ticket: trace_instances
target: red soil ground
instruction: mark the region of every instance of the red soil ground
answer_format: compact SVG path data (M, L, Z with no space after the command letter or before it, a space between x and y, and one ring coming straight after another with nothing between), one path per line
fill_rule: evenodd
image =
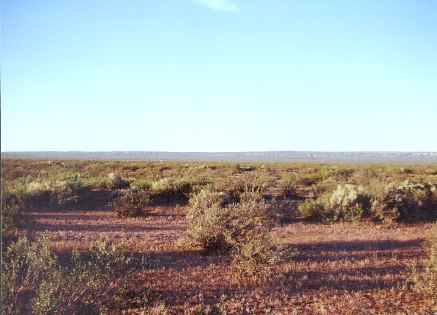
M437 301L431 296L417 292L412 288L410 265L415 262L420 263L425 254L421 243L432 225L427 224L387 227L368 223L310 224L299 222L285 224L276 228L278 239L286 247L298 249L298 254L293 259L282 263L272 269L270 279L262 283L243 282L235 276L227 257L206 255L201 249L190 241L186 233L185 207L164 207L154 209L148 217L120 219L112 211L36 212L27 214L21 229L35 235L47 229L52 237L54 248L62 254L75 246L85 250L91 242L103 236L112 239L125 239L128 250L136 253L147 254L149 263L139 274L133 286L151 288L150 305L164 303L172 313L191 313L217 303L229 314L376 314L425 314L437 309ZM132 309L132 313L141 311Z

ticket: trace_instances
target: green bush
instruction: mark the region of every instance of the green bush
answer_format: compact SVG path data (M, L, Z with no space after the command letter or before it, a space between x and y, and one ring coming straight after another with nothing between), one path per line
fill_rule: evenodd
M131 217L136 217L144 215L144 207L150 203L149 196L139 189L131 189L125 192L121 192L114 197L109 206L114 210L115 210L120 218Z
M407 180L399 184L393 183L387 185L383 192L379 193L374 199L371 210L374 217L378 220L388 223L399 221L412 221L431 220L437 218L437 190L436 185L413 183Z
M102 309L114 302L114 298L127 289L126 285L128 284L139 262L124 254L124 242L116 243L103 239L91 244L88 258L83 257L78 250L73 250L71 267L63 267L58 263L56 255L50 248L51 243L47 233L42 238L36 242L30 242L25 238L21 238L9 246L3 257L3 268L2 272L3 286L3 311L8 314L22 314L26 305L32 305L32 314L99 314ZM30 302L30 297L25 290L30 290L35 293Z

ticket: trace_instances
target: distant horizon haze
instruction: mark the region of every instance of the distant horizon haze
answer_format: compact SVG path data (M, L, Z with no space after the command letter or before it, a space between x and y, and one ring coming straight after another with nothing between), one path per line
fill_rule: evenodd
M255 162L259 161L272 162L328 162L365 163L369 162L374 163L429 163L433 164L437 163L437 152L339 152L293 151L275 151L253 152L161 152L139 151L118 151L96 152L74 151L66 152L50 151L32 152L2 152L2 158L21 159L83 159L88 160L92 159L101 160L160 160L183 161L228 161Z

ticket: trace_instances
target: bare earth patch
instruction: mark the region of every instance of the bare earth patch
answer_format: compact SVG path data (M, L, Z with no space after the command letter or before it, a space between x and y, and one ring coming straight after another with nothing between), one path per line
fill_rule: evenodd
M150 288L152 293L150 305L164 303L174 313L193 312L205 306L219 304L227 313L323 314L425 314L437 310L437 302L430 296L413 290L410 279L410 265L421 260L425 256L421 244L431 225L426 224L389 227L367 223L342 223L326 225L320 224L292 223L277 227L276 232L281 244L299 251L294 258L275 267L270 280L264 283L243 283L235 278L227 257L206 255L201 249L191 242L186 234L185 207L155 207L147 217L119 219L113 211L35 212L26 214L21 229L35 235L47 230L52 236L54 248L61 253L74 247L87 248L90 242L102 237L118 240L125 239L129 251L148 255L149 263L145 270L140 272L133 286Z

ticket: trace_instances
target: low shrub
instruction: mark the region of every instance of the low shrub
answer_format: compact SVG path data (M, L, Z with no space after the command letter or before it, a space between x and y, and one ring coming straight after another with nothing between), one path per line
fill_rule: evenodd
M182 178L174 178L168 177L159 180L152 183L151 188L151 197L155 203L162 203L178 201L187 202L193 186L191 182Z
M414 172L414 170L410 168L406 167L401 167L398 169L398 173L401 174L413 174Z
M223 192L228 195L232 195L234 199L238 200L240 195L246 191L261 193L265 191L268 186L272 184L276 179L272 177L265 173L246 173L242 174L235 178L231 177L225 177L215 181L214 184L214 188L219 191Z
M70 208L85 204L88 200L91 189L90 185L85 183L79 176L74 175L67 178L63 181L56 182L55 188L50 191L50 198L49 207Z
M306 187L310 187L317 184L318 183L324 179L324 176L318 173L309 173L305 174L299 174L297 180L296 184L299 186Z
M299 205L298 210L299 212L305 219L317 221L322 220L320 221L325 221L325 206L326 202L321 198L316 198L318 199L308 199Z
M31 305L33 314L99 314L102 309L110 305L117 294L121 294L132 277L133 273L139 262L124 254L124 242L116 243L103 239L91 244L88 258L83 257L78 250L73 250L71 266L67 268L60 265L55 254L50 248L51 243L48 234L44 234L37 242L30 242L24 237L11 244L4 254L2 274L3 284L3 311L8 314L22 314L26 305ZM25 292L29 290L35 293L30 302L31 295Z
M7 192L3 192L1 198L1 211L2 233L2 237L6 238L15 234L16 228L16 224L19 213L21 206L21 202L17 195L13 193Z
M144 179L143 178L139 179L134 179L131 184L132 189L133 188L136 187L146 191L150 189L151 189L152 185L153 185L153 181L148 179Z
M35 210L39 208L58 208L63 209L75 207L86 204L88 200L91 190L91 186L84 181L78 174L66 176L63 180L37 180L27 181L26 179L16 182L8 187L5 191L15 195L19 201L20 205L20 210Z
M311 191L314 197L319 197L332 191L336 189L337 185L338 185L336 180L332 178L328 178L328 179L320 181L310 187L310 191Z
M119 191L119 193L114 195L109 207L115 210L120 218L131 217L136 217L144 215L144 207L150 203L149 196L139 189L131 189L125 192Z
M285 197L288 198L295 197L299 194L297 192L299 188L297 178L298 180L297 174L285 174L282 178L282 180L279 187L280 191L280 195Z
M355 171L354 169L350 168L340 168L336 170L335 169L334 176L337 180L347 180L351 178L354 175Z
M119 175L115 173L110 173L108 174L109 184L109 188L112 189L125 189L130 187L130 183L129 180L123 178Z
M429 168L431 169L427 169L425 172L426 174L431 175L437 175L437 169L433 168L435 169Z
M308 219L321 220L326 222L333 221L358 221L369 214L370 204L370 197L362 187L349 184L344 185L338 185L336 189L332 193L323 195L316 199L310 199L299 205L299 213Z
M414 183L407 180L399 184L397 183L392 183L386 186L384 190L375 196L371 210L374 217L378 220L388 223L399 221L423 221L432 220L437 217L437 185Z

